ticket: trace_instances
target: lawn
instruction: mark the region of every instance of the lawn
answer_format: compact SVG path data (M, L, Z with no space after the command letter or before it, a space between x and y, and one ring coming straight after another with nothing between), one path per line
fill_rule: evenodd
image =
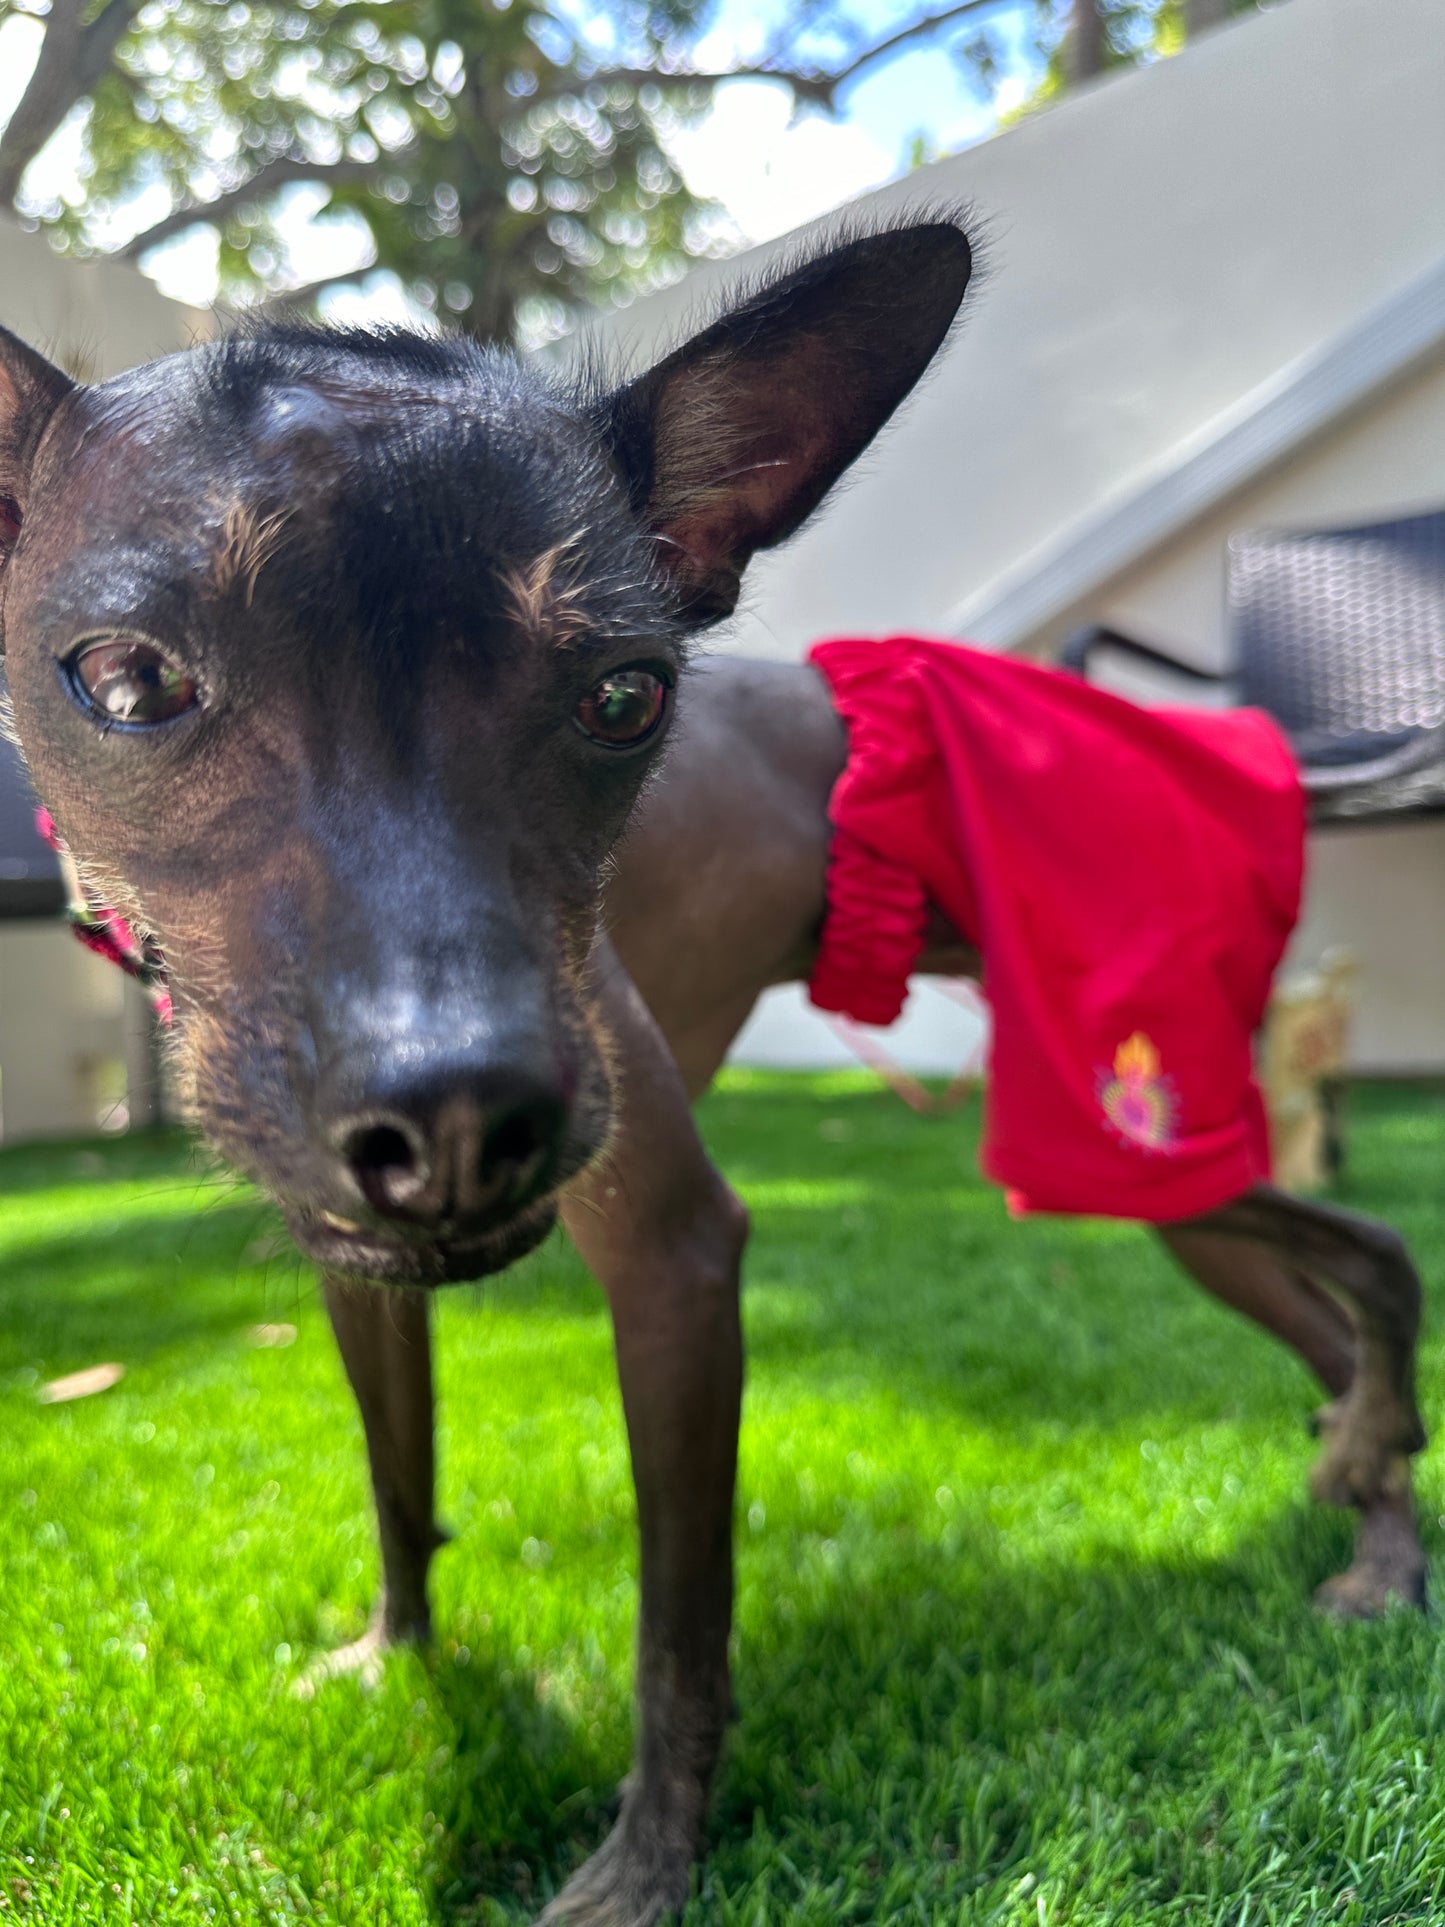
M972 1170L973 1121L921 1122L863 1078L733 1075L704 1108L708 1139L753 1209L756 1231L745 1302L750 1364L739 1500L738 1727L726 1760L689 1927L844 1927L844 1923L1119 1924L1391 1923L1445 1919L1445 1673L1435 1621L1403 1612L1371 1626L1325 1624L1310 1612L1309 1589L1347 1558L1349 1523L1306 1503L1308 1379L1285 1353L1194 1293L1138 1231L1101 1222L1013 1224ZM0 1923L494 1923L526 1921L597 1839L628 1750L635 1537L607 1325L597 1292L559 1241L501 1280L449 1293L439 1308L443 1512L458 1538L437 1562L435 1650L395 1657L375 1693L340 1680L307 1703L286 1690L310 1655L360 1629L376 1572L358 1426L308 1273L276 1248L271 1218L250 1194L206 1180L184 1143L140 1140L0 1153ZM1340 1195L1404 1226L1440 1307L1445 1285L1445 1093L1381 1088L1354 1094L1351 1170ZM39 1385L109 1359L128 1368L117 1388L70 1404L39 1404ZM1427 1416L1445 1406L1445 1350L1432 1335L1422 1376ZM1421 1502L1438 1559L1445 1487L1427 1455ZM257 1346L259 1323L295 1325L294 1344Z

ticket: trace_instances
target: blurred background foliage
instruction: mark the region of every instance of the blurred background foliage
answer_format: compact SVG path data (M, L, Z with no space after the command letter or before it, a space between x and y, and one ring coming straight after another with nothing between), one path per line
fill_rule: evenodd
M795 113L837 114L849 85L924 43L943 52L982 96L997 88L1003 57L1000 22L1024 15L1042 66L1027 112L1109 65L1155 59L1237 6L1235 0L965 0L932 9L877 0L804 0L765 25L762 56L705 69L697 55L705 35L715 47L730 0L195 0L0 0L0 48L20 44L3 27L23 19L39 53L0 137L0 205L71 254L115 253L139 260L204 220L218 232L217 283L224 301L308 310L326 289L375 267L391 271L414 303L485 338L541 341L565 333L581 306L620 304L680 276L690 257L728 251L744 239L723 208L689 190L670 137L708 112L716 85L737 74L772 76L791 89ZM279 216L304 188L313 213L354 232L354 260L343 272L317 272ZM60 140L74 149L68 185L36 184L35 161ZM920 137L900 166L938 157Z

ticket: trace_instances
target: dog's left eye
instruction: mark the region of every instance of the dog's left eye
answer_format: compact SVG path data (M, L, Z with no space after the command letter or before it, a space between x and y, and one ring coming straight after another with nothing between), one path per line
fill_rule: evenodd
M578 727L595 742L614 749L634 748L649 738L662 723L670 686L663 676L646 668L630 668L615 671L592 689L578 704L573 716Z
M134 639L113 639L88 645L71 658L68 667L71 684L81 704L108 721L140 728L169 721L195 707L201 698L198 687L189 674L152 643Z

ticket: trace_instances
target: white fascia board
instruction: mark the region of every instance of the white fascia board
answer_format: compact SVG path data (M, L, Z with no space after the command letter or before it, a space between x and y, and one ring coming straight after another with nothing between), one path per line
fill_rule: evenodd
M1001 648L1014 647L1380 390L1406 374L1445 340L1445 259L1325 346L1295 361L1175 448L1149 472L996 576L950 612L946 626L952 634Z

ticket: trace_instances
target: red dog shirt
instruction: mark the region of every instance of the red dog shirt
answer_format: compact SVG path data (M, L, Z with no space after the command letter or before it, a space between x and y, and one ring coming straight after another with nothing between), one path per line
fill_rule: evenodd
M809 990L815 1005L881 1025L898 1017L932 902L979 951L994 1023L981 1164L1023 1210L1086 1213L1161 1222L1198 1215L1235 1198L1269 1173L1268 1140L1251 1050L1277 964L1299 911L1305 807L1294 761L1279 728L1261 711L1146 710L1065 674L959 645L901 637L823 642L811 652L849 733L849 760L833 791L826 916Z

